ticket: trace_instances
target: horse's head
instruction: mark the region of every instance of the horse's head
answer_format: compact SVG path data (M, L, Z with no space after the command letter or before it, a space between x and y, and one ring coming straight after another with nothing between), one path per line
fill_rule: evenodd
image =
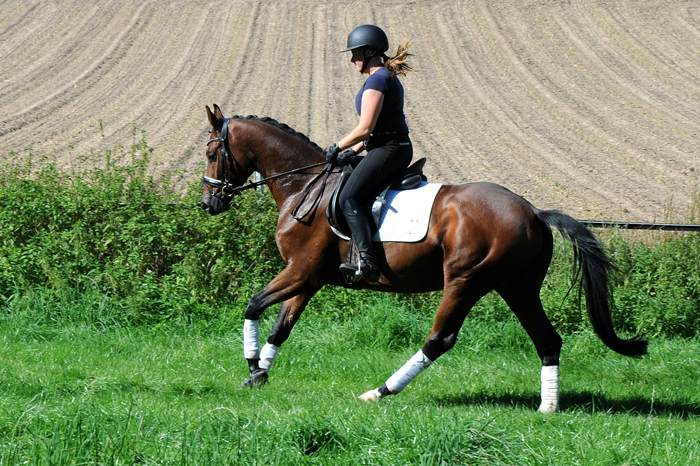
M231 199L236 192L235 188L241 186L252 172L252 168L247 171L237 159L231 143L232 139L229 132L229 119L225 118L218 106L214 104L214 112L206 105L207 116L212 127L211 132L211 137L207 142L207 148L206 152L207 162L206 174L203 179L203 197L200 205L206 211L213 215L221 213L229 209Z
M269 117L243 116L224 117L219 107L214 105L214 111L206 107L207 115L212 128L211 137L207 142L207 163L206 174L203 179L203 195L201 207L214 216L229 209L232 197L247 189L266 184L278 205L291 197L295 199L323 176L327 178L330 173L330 167L320 168L327 165L321 148L310 141L308 137ZM244 185L249 176L257 171L264 178L260 181ZM305 193L301 199L307 198Z

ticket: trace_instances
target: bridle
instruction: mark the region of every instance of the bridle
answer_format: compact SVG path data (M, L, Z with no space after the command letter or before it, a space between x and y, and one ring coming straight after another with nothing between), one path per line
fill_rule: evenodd
M219 137L210 138L206 143L207 146L213 142L221 142L222 167L223 171L223 180L212 178L207 176L203 176L202 184L212 197L220 197L231 198L245 190L252 189L265 184L268 181L289 175L302 172L308 169L325 165L326 167L314 177L306 187L293 208L291 215L296 219L300 221L306 216L316 207L324 192L327 180L333 169L334 164L329 162L322 162L298 168L274 175L245 185L237 186L228 179L228 165L234 166L237 163L231 154L227 147L228 143L228 128L229 118L224 118L221 132ZM303 215L298 214L299 209L307 197L312 187L322 176L324 178L321 189L317 198L313 203L311 208ZM219 193L215 193L213 189L219 189Z
M219 137L210 138L206 143L207 146L214 142L220 142L221 146L223 181L218 179L213 178L206 176L203 177L202 183L204 187L212 197L216 195L212 188L218 188L220 195L229 198L240 192L239 187L235 186L228 178L228 163L233 167L234 160L227 148L228 130L229 118L224 118L222 129Z

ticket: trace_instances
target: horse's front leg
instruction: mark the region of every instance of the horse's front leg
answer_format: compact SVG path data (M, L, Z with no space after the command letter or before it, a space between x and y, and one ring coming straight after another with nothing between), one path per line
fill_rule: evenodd
M268 378L268 372L280 346L288 337L299 316L317 289L312 289L308 283L300 279L299 274L287 268L251 299L244 313L243 340L244 356L248 362L250 375L242 385L247 386L258 386L264 384ZM282 309L276 321L267 343L260 351L259 340L259 318L268 307L284 301Z
M302 293L284 302L271 331L266 344L259 351L258 321L246 320L244 326L244 351L249 367L250 375L243 384L243 386L258 386L263 384L267 381L269 371L279 351L280 347L288 338L294 326L314 293Z

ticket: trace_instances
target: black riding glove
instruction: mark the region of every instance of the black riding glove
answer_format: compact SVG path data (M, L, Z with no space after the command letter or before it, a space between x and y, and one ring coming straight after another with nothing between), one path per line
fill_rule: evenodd
M324 158L325 156L327 162L334 164L337 162L338 155L340 151L340 150L337 143L334 143L328 147L329 148L324 151Z
M353 168L357 166L362 159L362 157L357 155L357 152L352 149L348 149L340 153L337 157L337 165L349 165L353 167Z

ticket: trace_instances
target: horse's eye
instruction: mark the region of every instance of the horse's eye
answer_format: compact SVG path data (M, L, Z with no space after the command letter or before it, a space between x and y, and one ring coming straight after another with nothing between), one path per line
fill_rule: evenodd
M212 133L212 129L210 128L208 131L209 135L210 134Z

